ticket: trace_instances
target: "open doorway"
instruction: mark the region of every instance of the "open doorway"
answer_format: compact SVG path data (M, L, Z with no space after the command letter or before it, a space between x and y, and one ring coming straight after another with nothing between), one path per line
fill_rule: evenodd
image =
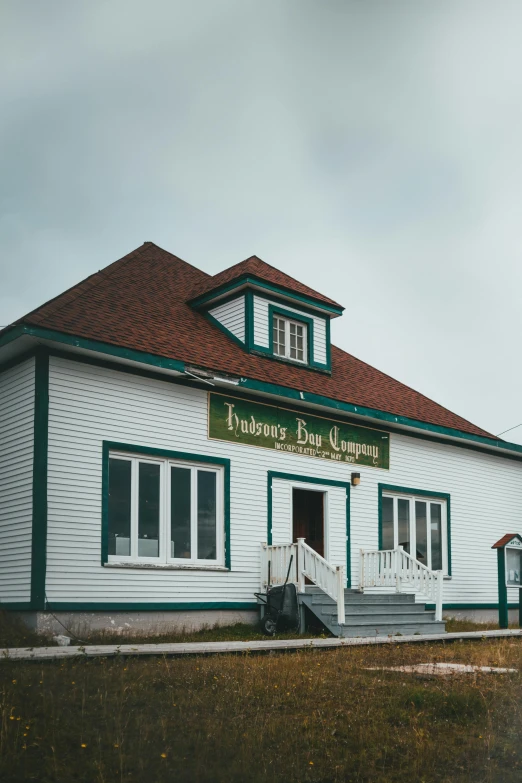
M303 489L293 488L293 539L294 543L298 538L304 538L307 544L319 554L324 557L324 503L325 493L320 491L307 490Z

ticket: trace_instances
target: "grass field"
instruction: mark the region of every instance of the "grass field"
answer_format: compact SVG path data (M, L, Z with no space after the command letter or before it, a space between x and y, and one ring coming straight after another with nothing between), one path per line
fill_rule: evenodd
M121 781L220 783L272 782L303 783L379 782L519 783L522 778L522 678L520 674L426 677L366 668L432 661L450 661L522 668L522 639L388 646L270 655L227 655L209 658L123 658L37 663L0 661L0 780L12 783L24 781L102 783Z

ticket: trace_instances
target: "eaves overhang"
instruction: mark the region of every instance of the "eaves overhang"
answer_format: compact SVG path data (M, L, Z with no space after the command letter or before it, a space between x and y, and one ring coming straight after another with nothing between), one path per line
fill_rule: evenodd
M514 459L522 459L522 445L465 432L455 429L337 400L312 393L244 377L231 380L225 377L223 372L203 367L201 377L194 376L194 367L182 361L93 340L28 324L21 323L4 330L0 335L0 372L25 353L41 343L49 348L65 349L74 354L95 358L156 374L190 385L210 384L219 388L233 388L234 393L241 393L278 401L286 406L293 405L361 422L385 425L390 431L488 452Z

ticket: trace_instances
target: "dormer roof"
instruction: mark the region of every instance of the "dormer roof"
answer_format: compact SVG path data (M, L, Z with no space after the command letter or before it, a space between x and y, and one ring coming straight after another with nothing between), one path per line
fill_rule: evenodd
M307 304L319 306L322 310L326 309L333 315L340 315L344 309L342 305L321 294L253 255L245 260L228 268L197 285L191 293L189 302L195 306L207 304L230 294L231 291L247 286L259 286L271 290L275 290L280 294L286 293L290 297L304 300Z
M490 548L495 549L504 548L508 544L515 539L522 545L522 536L516 533L506 534Z

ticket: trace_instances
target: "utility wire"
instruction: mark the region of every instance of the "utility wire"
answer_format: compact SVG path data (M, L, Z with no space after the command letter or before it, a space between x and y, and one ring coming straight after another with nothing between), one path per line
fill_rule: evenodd
M502 435L508 432L521 426L522 426L522 423L518 425L516 425L498 434L496 437L500 437L500 435Z

